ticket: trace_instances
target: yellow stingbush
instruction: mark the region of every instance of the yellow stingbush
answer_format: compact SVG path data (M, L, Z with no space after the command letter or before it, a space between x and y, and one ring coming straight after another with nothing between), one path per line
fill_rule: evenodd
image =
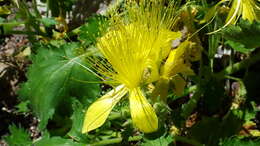
M217 9L220 5L221 4L228 1L230 2L231 6L229 10L228 15L225 22L224 26L219 29L214 31L215 32L208 33L211 34L217 32L229 25L234 24L238 21L240 17L251 22L260 20L260 7L258 2L256 1L258 0L222 0L218 3L215 6L209 10L208 14L206 14L205 18L201 22L209 21L212 17L213 18L216 13Z
M232 5L230 9L229 13L227 17L225 26L229 25L230 24L235 24L240 16L242 16L243 19L246 19L250 21L259 20L260 16L260 9L256 1L254 0L233 0L232 3Z
M112 109L127 93L129 94L130 110L133 123L138 129L146 133L148 133L156 131L158 127L158 120L155 111L142 92L141 86L152 82L159 79L159 67L163 59L165 59L170 51L172 40L182 37L180 32L172 32L171 29L175 22L175 14L173 4L165 8L163 0L153 1L140 0L140 2L128 1L126 7L128 14L126 19L116 13L111 19L112 22L110 30L100 38L98 40L97 47L107 61L107 62L96 61L95 59L89 59L93 64L94 69L102 75L104 82L116 87L93 103L86 111L82 132L85 133L100 127L104 123Z
M165 101L168 94L169 85L171 80L173 82L175 86L174 90L176 95L180 96L182 93L186 84L185 80L178 74L189 75L190 75L194 74L192 69L190 67L189 59L187 55L189 55L189 50L193 49L192 48L192 42L188 41L184 41L186 42L181 43L177 48L171 51L165 63L164 64L161 69L160 78L156 85L155 89L152 94L153 94L152 97L155 98L159 96L161 97L159 98Z

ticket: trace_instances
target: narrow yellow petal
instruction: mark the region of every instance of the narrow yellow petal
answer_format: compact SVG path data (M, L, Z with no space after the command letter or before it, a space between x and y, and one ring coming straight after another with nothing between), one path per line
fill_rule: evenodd
M257 12L258 14L259 12L259 10L257 10L257 3L253 0L243 0L243 4L242 2L243 8L242 17L243 19L247 19L251 22L255 21L253 20L258 20Z
M242 11L242 0L233 0L232 5L230 9L229 13L226 19L225 26L224 24L223 28L231 24L235 24L238 19L238 18Z
M83 124L82 133L85 133L95 129L103 125L109 114L118 101L127 93L127 89L122 85L119 86L114 89L116 90L112 90L93 103L88 109L85 115L84 123Z
M129 97L130 103L130 107L131 115L133 122L134 125L143 132L148 133L150 133L156 131L158 128L158 120L155 112L153 108L144 96L142 92L139 87L137 88L135 88L130 91L130 99Z
M186 67L187 65L185 63L185 54L189 48L189 47L191 43L192 42L186 41L182 43L178 46L178 47L170 52L168 57L163 67L162 68L162 76L165 76L163 77L168 78L177 74L177 73L181 73Z
M180 39L182 35L182 33L180 32L174 32L167 30L162 30L160 34L158 35L158 39L159 43L163 44L162 47L163 48L162 51L162 59L165 59L168 55L171 49L172 45L172 41L178 39Z

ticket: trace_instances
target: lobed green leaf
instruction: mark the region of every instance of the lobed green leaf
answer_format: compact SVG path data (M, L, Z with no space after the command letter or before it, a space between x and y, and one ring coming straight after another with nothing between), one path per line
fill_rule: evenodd
M21 99L29 100L33 109L33 110L40 119L39 129L44 129L47 124L49 119L54 115L55 109L58 105L62 105L62 98L77 97L81 100L84 100L84 98L91 98L96 97L99 93L99 84L87 84L86 81L97 81L97 78L82 67L87 65L80 59L88 54L84 54L80 56L75 56L74 49L78 49L79 45L78 43L69 43L65 44L58 48L53 46L43 46L38 49L38 53L34 56L32 60L33 64L31 65L27 74L28 80L26 83L24 83L19 93Z

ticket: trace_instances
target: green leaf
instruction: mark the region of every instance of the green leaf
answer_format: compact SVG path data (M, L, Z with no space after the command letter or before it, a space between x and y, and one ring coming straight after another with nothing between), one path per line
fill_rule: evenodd
M2 20L4 19L0 20L0 27L4 28L3 29L3 33L6 34L13 34L13 29L18 26L22 26L24 22L23 21L19 22L16 21L6 22ZM26 35L26 32L25 33Z
M44 26L49 27L53 25L55 25L59 23L53 18L42 18L41 17L40 22L42 22Z
M223 140L225 141L220 142L219 146L220 145L221 146L259 146L260 144L260 140L244 140L236 138L231 138L227 139Z
M251 52L255 50L255 48L246 48L245 45L242 44L238 42L234 42L234 41L229 40L224 43L227 45L228 45L235 50L242 53L247 53Z
M203 117L202 120L193 125L191 129L190 128L190 133L192 137L192 139L194 139L203 144L208 145L216 145L219 143L219 139L224 138L226 138L234 135L238 133L240 130L244 121L243 118L243 112L239 110L234 110L232 111L231 111L222 118L208 117Z
M259 102L259 98L260 92L256 92L256 91L260 91L260 85L259 87L260 79L259 73L260 73L259 69L257 70L251 70L245 74L245 76L243 80L244 83L247 91L247 98L248 96L249 100L251 100Z
M75 56L74 49L78 48L80 44L74 43L69 43L61 46L62 47L57 48L53 46L43 46L38 49L38 54L34 56L32 60L33 64L31 65L27 74L28 80L22 87L19 93L21 99L26 100L30 100L33 110L40 119L39 129L43 129L46 127L48 120L54 115L55 109L58 105L63 105L62 100L64 98L73 97L77 97L81 100L84 100L86 98L91 98L96 97L99 93L99 84L87 84L86 81L97 81L97 78L80 65L86 66L81 58L86 56L88 54L84 54L80 56Z
M0 17L0 23L2 23L6 20L4 18Z
M252 23L246 20L241 20L237 25L237 26L234 25L224 28L222 31L223 36L228 40L229 40L243 44L246 48L255 48L260 47L260 22L255 21Z
M17 112L22 113L24 113L29 112L29 108L28 107L29 101L27 100L25 101L20 102L17 106L16 104L16 108L18 108Z
M87 139L87 138L86 134L83 134L81 133L84 120L84 116L85 114L83 105L77 100L74 100L72 106L74 111L71 117L72 122L72 126L70 131L69 131L67 135L70 137L74 137L72 138L78 141L86 141Z
M203 101L201 101L202 107L205 113L209 114L207 115L212 115L217 113L221 110L227 111L228 110L226 104L229 100L227 96L225 94L225 90L223 85L222 82L221 82L214 78L210 78L208 81L204 81L201 85L204 91L203 95L202 96Z
M97 16L90 17L87 22L87 23L80 27L79 38L83 43L83 44L87 46L93 43L95 43L97 37L101 36L101 33L104 31L108 24L104 16L99 15L95 15Z
M28 132L24 129L19 127L17 127L14 125L10 125L9 128L10 135L9 135L5 137L4 138L5 141L11 146L30 146L32 143L30 139L30 136Z
M66 139L59 137L55 137L47 138L49 137L44 137L38 141L37 141L33 144L36 146L84 146L84 144L73 142L74 141L70 139Z
M170 136L166 136L168 137L161 136L163 137L158 138L154 140L151 140L147 141L140 146L166 146L173 142L173 138Z

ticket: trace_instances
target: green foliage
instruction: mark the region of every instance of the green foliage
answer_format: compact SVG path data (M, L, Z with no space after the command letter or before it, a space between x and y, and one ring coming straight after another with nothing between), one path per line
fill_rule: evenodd
M33 56L32 59L33 64L29 69L27 76L28 80L22 87L20 91L20 97L26 100L30 100L33 110L37 115L40 119L40 129L45 128L49 119L53 116L56 106L61 105L62 99L67 98L72 96L81 98L96 97L99 93L99 86L96 84L89 84L83 83L89 81L97 81L96 77L88 72L82 65L85 66L87 65L82 62L81 58L86 56L87 54L80 56L75 56L74 49L78 49L79 45L78 43L68 43L70 44L62 45L59 49L54 46L42 46L38 51L37 55Z
M213 78L204 81L202 86L201 88L203 89L203 93L202 97L201 97L203 101L201 102L202 104L203 111L205 111L205 114L210 115L212 115L219 112L224 112L229 110L226 109L230 106L225 103L229 103L227 102L230 101L229 97L225 95L225 92L223 84L225 84L224 83ZM223 111L220 111L221 110Z
M32 140L31 142L30 137L29 132L24 129L20 127L18 127L14 125L10 125L9 128L10 135L9 135L5 137L4 138L5 141L11 146L28 146L32 144Z
M49 10L50 10L53 17L57 17L61 14L65 15L65 13L70 11L72 10L72 6L75 2L75 0L54 0L56 1L50 0L45 0L41 2L46 2Z
M28 100L20 102L17 106L16 104L17 112L21 113L25 113L30 111L28 107L28 106L30 102L30 101Z
M221 38L221 35L217 34L215 35L210 35L208 40L209 46L209 50L208 55L210 59L213 59L216 53L217 53L217 49L218 49ZM212 24L208 26L208 30L211 31L212 31L216 30L220 22L219 23L220 19L217 17L215 21L213 22L212 23ZM212 13L210 12L208 13L206 14L208 14Z
M232 138L226 139L220 143L220 146L259 146L260 144L260 140L245 140L241 139L234 137L236 138Z
M87 136L86 135L81 133L82 125L83 127L84 116L85 114L83 106L79 101L75 100L74 100L72 104L73 110L74 111L71 117L72 122L72 126L70 130L67 134L69 137L74 137L72 138L78 141L85 142L86 142L87 138Z
M42 18L38 21L42 22L43 25L47 27L53 26L59 23L53 18Z
M255 48L260 47L260 35L259 37L260 29L260 22L256 21L252 22L254 23L250 23L250 22L245 20L241 20L238 24L236 27L236 25L230 26L226 28L222 31L223 36L228 40L231 40L237 43L241 43L242 44L247 48Z
M229 137L234 135L241 129L243 121L242 114L244 114L239 111L232 111L226 115L223 119L219 118L205 117L202 118L202 120L195 124L191 129L191 131L190 131L193 138L202 143L208 145L217 145L219 139Z
M154 140L146 140L143 144L142 142L141 146L164 146L168 145L173 142L173 138L170 136L166 136L168 137L161 136L163 137L160 137Z
M11 12L7 6L1 6L0 9L0 15L6 15L11 13Z
M2 23L6 20L4 18L0 17L0 23Z
M235 50L242 53L247 53L251 52L255 50L255 48L247 48L242 44L238 42L234 42L234 41L229 40L224 43L227 45L228 45Z
M88 46L96 42L96 38L101 36L103 32L104 32L106 27L108 27L108 23L105 17L100 15L96 15L89 18L86 23L79 28L79 40L83 42L84 46Z
M74 141L70 139L66 139L59 137L54 137L50 138L48 137L44 137L38 141L37 141L33 144L36 146L84 146L84 144L73 142Z
M260 76L258 76L259 72L257 71L250 71L249 73L244 76L243 80L245 84L245 86L247 90L247 97L258 102L260 101L258 97L259 97L260 93L259 92L255 92L255 91L259 91L260 89L259 83L260 81Z

